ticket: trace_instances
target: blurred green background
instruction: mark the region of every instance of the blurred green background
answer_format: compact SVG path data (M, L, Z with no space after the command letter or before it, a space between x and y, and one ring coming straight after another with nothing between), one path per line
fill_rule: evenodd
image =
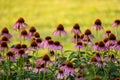
M52 37L52 32L55 30L57 25L61 23L62 24L64 25L65 29L68 33L68 36L66 37L62 37L62 41L61 39L62 44L67 48L64 49L71 49L73 48L73 44L69 44L71 43L71 39L73 35L70 32L70 31L75 23L78 23L81 27L82 32L84 32L84 30L91 27L96 19L98 18L101 19L102 23L104 27L104 30L99 32L99 36L96 36L96 30L92 32L96 37L98 40L103 39L103 34L106 29L109 29L113 31L113 34L115 31L112 27L111 29L111 24L113 23L115 19L120 19L120 0L0 0L0 28L4 27L5 26L9 28L13 35L15 35L15 38L19 34L16 34L17 32L13 30L13 26L16 21L19 17L23 17L25 20L29 25L30 26L34 26L36 27L38 32L40 33L42 38L46 37L44 36L51 35ZM55 40L60 39L57 37L53 37ZM92 40L95 41L96 39ZM14 42L15 39L13 41Z

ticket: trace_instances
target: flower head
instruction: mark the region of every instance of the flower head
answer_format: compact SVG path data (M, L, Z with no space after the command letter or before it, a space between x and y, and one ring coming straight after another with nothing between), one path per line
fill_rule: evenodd
M64 76L64 71L63 70L59 70L57 73L57 79L64 79L65 75Z
M66 36L67 34L68 33L64 30L64 26L61 24L60 23L57 27L57 28L53 33L53 35L57 35L61 36L62 35Z
M31 26L29 30L30 35L32 36L34 33L35 31L36 33L36 28L33 26Z
M9 31L7 27L3 27L5 28L2 28L1 33L0 35L5 36L8 38L12 38L12 36L9 32Z
M104 35L105 37L109 37L110 33L111 35L111 30L106 30L105 34Z
M63 46L61 45L59 41L54 41L54 50L63 50Z
M20 17L16 22L14 25L14 29L17 30L25 29L28 25L26 24L24 18Z
M78 23L76 23L73 27L73 29L71 31L72 33L77 34L81 34L81 32L80 27Z
M86 39L84 40L89 39L95 38L94 37L90 30L88 29L86 29L84 34L84 38L82 39Z
M16 60L14 55L16 54L12 51L8 51L6 55L13 61L15 61Z
M102 23L100 19L96 19L95 23L94 21L93 29L98 30L96 31L101 30L103 29Z
M24 28L21 32L20 36L20 40L21 39L25 38L30 39L30 37L28 33Z
M120 26L120 20L118 19L116 19L112 25L112 27L116 27Z
M80 41L78 42L77 43L75 46L76 49L84 49L84 44Z

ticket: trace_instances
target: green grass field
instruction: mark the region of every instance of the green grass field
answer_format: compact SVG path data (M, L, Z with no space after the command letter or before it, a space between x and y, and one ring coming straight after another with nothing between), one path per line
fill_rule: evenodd
M69 34L67 37L63 37L62 44L65 45L66 48L64 49L71 49L73 48L73 44L69 44L71 43L72 34L70 34L70 31L75 23L79 23L81 27L82 32L84 32L84 30L91 27L96 19L99 18L100 18L102 22L104 27L104 31L99 32L100 35L95 37L99 39L99 40L102 39L102 35L105 30L108 29L112 30L114 32L113 28L111 28L111 25L115 19L120 19L120 11L119 0L0 0L0 28L4 27L5 26L9 28L13 35L14 34L16 37L17 35L15 31L13 31L13 26L16 21L19 17L23 17L29 25L30 26L35 26L38 30L36 31L40 32L42 38L43 38L48 35L52 35L52 33L56 28L56 26L60 23L64 25L65 29L68 33ZM54 37L54 39L58 39L58 37ZM97 32L93 31L94 34ZM13 41L14 43L14 40Z

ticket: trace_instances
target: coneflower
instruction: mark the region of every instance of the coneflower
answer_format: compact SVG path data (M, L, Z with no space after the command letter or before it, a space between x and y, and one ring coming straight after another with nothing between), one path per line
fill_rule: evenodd
M75 46L76 49L82 49L83 51L84 47L84 44L80 41L78 42L77 43Z
M32 25L29 29L29 33L31 37L36 31L36 28L33 26Z
M95 38L94 37L90 30L88 29L86 29L84 33L84 38L82 39L86 39L84 40L89 39Z
M104 35L105 37L109 37L110 33L111 35L111 30L106 30L105 34Z
M17 30L25 29L28 25L26 24L24 18L20 17L16 22L14 25L14 29Z
M120 20L118 19L116 19L112 25L112 27L116 27L120 26Z
M42 39L40 38L36 38L38 39L35 39L39 47L41 47Z
M38 50L40 48L35 40L32 40L30 44L30 48L29 49L33 51L36 50Z
M61 79L60 80L65 78L64 71L63 70L59 70L57 73L57 79Z
M46 39L42 41L41 46L43 49L47 48L48 46L48 41L52 39L50 36L46 36L45 38Z
M86 80L88 79L84 78L84 74L78 74L75 78L75 80Z
M116 50L120 50L120 41L119 39L114 47Z
M61 45L59 41L54 41L54 50L63 50L63 46Z
M62 35L66 36L67 34L68 33L64 30L64 26L61 24L60 23L57 27L57 28L53 33L53 35L57 35L61 36Z
M48 45L47 45L50 51L54 50L54 41L52 40L48 40Z
M81 32L80 27L78 23L76 23L73 27L73 29L71 31L72 33L77 34L81 34Z
M93 50L98 51L98 42L95 42L92 48Z
M25 51L22 47L21 49L19 49L18 53L18 57L26 57Z
M100 80L102 79L98 76L97 76L92 79L94 80Z
M12 51L8 51L6 55L13 61L17 60L16 59L14 55L16 54Z
M6 43L8 42L2 41L0 45L0 51L6 49L8 49L8 44Z
M8 38L9 37L3 36L0 41L0 44L3 40L4 41L8 43L10 43L10 42Z
M34 32L33 37L34 38L40 38L40 34L38 32Z
M81 38L79 34L74 34L73 39L72 37L72 42L75 43L79 42L80 40L81 42Z
M98 49L96 50L101 51L102 51L106 52L107 50L107 49L104 42L103 41L99 41L98 44Z
M28 48L26 44L21 44L21 48L23 48L25 50L29 49Z
M113 80L120 80L120 77L117 77Z
M8 38L12 38L12 36L9 32L8 28L7 27L3 27L5 28L2 28L0 35L0 36L3 35L1 36L6 36Z
M20 39L26 39L24 38L30 39L30 37L28 33L24 28L21 32L20 37Z
M96 19L92 28L98 31L103 29L102 23L100 19Z

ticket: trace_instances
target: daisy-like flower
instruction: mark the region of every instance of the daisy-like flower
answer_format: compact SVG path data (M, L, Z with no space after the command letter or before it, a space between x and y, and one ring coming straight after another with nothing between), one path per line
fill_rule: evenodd
M28 48L26 44L21 44L21 49L22 47L25 51L29 49Z
M80 27L78 23L76 23L73 27L73 29L71 31L72 33L77 34L81 34L81 32Z
M98 44L98 49L96 50L106 52L107 50L107 49L103 41L99 41Z
M116 36L115 35L111 33L108 38L109 38L106 44L106 47L109 49L114 49L114 45L116 45L117 39L116 41Z
M75 72L73 67L73 63L71 62L67 62L67 63L64 69L65 73L64 72L65 76L74 76Z
M75 80L87 80L86 77L85 79L83 74L78 74L75 78Z
M102 61L102 59L100 53L97 52L95 55L95 57L97 60L98 61Z
M8 38L12 38L12 36L9 32L8 28L7 27L3 27L5 28L2 28L0 35L1 36L6 36Z
M40 38L38 38L34 40L37 42L37 43L39 47L41 47L42 39Z
M29 35L31 36L36 32L36 28L33 26L31 26L29 30Z
M88 29L86 29L84 34L84 38L82 38L86 40L87 39L93 39L94 37L90 30Z
M103 29L102 23L100 19L96 19L94 23L93 28L94 29L98 31Z
M24 69L28 70L32 70L32 68L29 64L25 64Z
M91 62L95 65L99 67L103 66L104 65L106 64L102 61L103 60L99 61L97 60L96 56L92 56L94 57L91 57L90 62Z
M59 70L57 73L57 79L61 79L60 80L65 78L64 71L63 70Z
M48 49L51 51L55 50L54 49L54 41L52 40L48 40Z
M67 34L68 33L64 30L64 26L61 24L60 23L57 27L57 28L53 33L53 35L57 35L61 36L62 35L66 36Z
M77 43L75 46L76 49L82 49L83 51L84 47L84 44L80 41L78 42Z
M21 32L20 37L20 39L26 39L24 38L29 39L30 39L30 37L28 33L24 28Z
M111 33L111 30L106 30L106 31L104 35L106 39L107 36L108 38Z
M59 41L54 41L54 48L55 52L57 50L63 50L63 46L61 45Z
M72 41L74 43L80 42L78 41L81 41L81 38L79 34L74 34L74 38L73 36Z
M120 41L119 39L114 47L115 49L120 51Z
M82 42L85 46L89 45L87 46L92 46L93 45L92 41L88 38L87 40L82 40Z
M92 48L93 50L98 51L98 42L95 42L95 43Z
M6 41L2 41L0 45L0 51L6 49L8 49L8 45Z
M25 21L21 16L16 22L14 25L14 29L16 30L20 30L24 29L28 26L25 22Z
M45 40L42 41L41 46L43 49L47 48L48 44L48 40L53 39L49 36L47 36L46 35Z
M116 27L120 26L120 20L118 19L116 19L112 25L112 27Z
M21 49L22 48L21 44L16 44L15 47L12 48L12 52L13 50L15 54L16 53L17 54L20 48Z
M40 45L39 47L37 43L35 40L32 40L30 44L29 50L32 51L40 49Z
M12 51L8 51L6 55L7 55L10 60L15 61L16 61L16 59L14 55L16 54Z
M111 60L112 62L116 62L119 61L115 58L114 54L110 54L103 59L107 62Z
M33 37L33 38L37 39L35 38L40 38L40 34L38 32L34 32Z
M22 48L20 49L19 50L17 54L18 57L26 57L26 54L24 49Z
M0 44L3 40L4 41L8 43L10 43L10 42L8 38L9 37L3 36L0 41Z

